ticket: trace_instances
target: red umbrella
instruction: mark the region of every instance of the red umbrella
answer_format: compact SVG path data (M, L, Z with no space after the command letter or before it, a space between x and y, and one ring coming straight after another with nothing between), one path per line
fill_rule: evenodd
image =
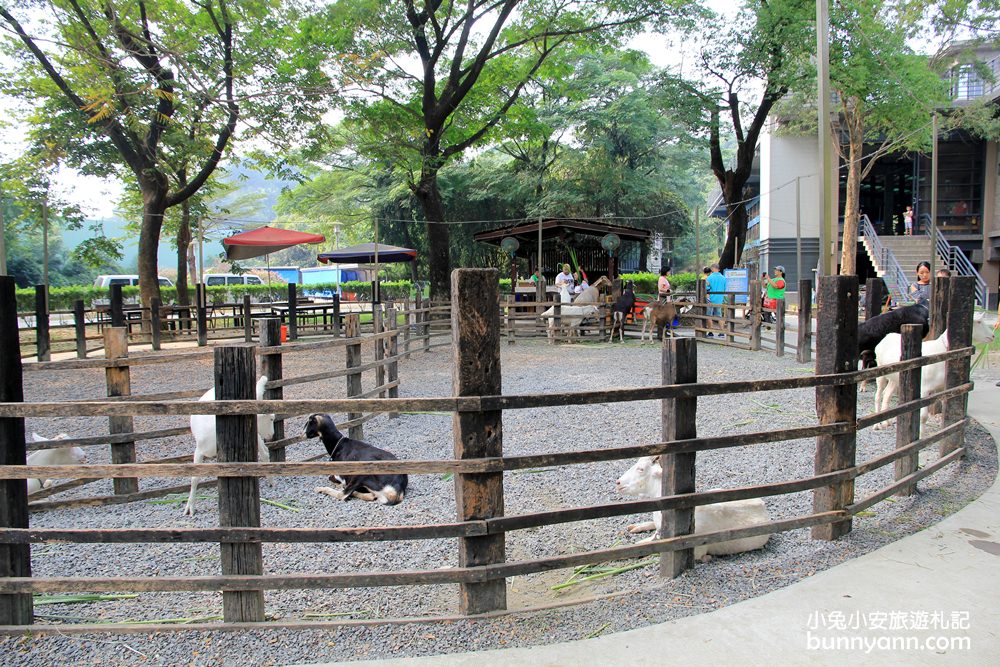
M265 226L254 230L234 235L224 239L223 243L226 248L227 258L231 260L241 260L261 256L303 243L313 244L325 242L325 235L288 230L284 230Z

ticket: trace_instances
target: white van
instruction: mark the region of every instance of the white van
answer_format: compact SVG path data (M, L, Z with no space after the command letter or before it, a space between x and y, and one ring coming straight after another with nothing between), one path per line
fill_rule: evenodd
M94 282L94 287L100 287L107 288L113 285L132 286L138 286L140 277L136 274L108 274L98 276ZM174 283L169 279L158 275L158 282L161 287L172 287Z
M236 274L229 273L225 274L204 274L204 283L208 286L237 285L260 285L264 283L259 276L252 274Z

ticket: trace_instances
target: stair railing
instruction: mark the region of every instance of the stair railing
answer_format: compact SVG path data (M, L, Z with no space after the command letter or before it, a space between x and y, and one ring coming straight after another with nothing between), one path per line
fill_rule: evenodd
M866 214L861 214L859 222L859 226L876 263L878 267L883 273L883 278L888 278L885 282L890 294L898 304L905 300L905 290L909 282L905 272L900 265L891 250L883 245L870 220Z
M938 254L953 273L963 276L972 276L976 278L975 296L977 304L981 307L986 308L987 300L987 286L985 281L961 249L949 243L942 233L938 233L936 249ZM931 223L928 215L924 227L925 234L933 239Z

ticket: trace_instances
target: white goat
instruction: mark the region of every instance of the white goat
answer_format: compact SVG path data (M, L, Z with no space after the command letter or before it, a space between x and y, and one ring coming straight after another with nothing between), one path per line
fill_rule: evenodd
M593 305L583 306L562 305L560 313L560 324L563 330L568 332L571 336L576 335L581 324L584 320L590 317L596 317L599 311L598 307ZM539 317L548 319L548 338L551 339L555 336L555 307L553 306L542 313Z
M196 448L192 459L195 464L202 463L205 458L215 458L217 454L216 421L215 415L192 415L190 421L192 433L196 441ZM271 439L274 434L274 414L258 414L257 419L258 461L265 462L269 461L268 449L265 444L265 440ZM189 498L184 510L184 514L193 516L195 497L198 484L198 477L192 477ZM268 378L263 375L256 384L256 400L263 400L265 388ZM205 393L199 400L205 402L215 400L214 387Z
M27 455L27 465L71 465L83 463L86 457L84 450L79 447L61 447L51 449L37 450ZM45 488L49 488L54 484L54 479L27 479L27 493L31 494ZM57 435L50 439L43 437L33 432L32 437L34 442L58 441L67 439L68 435L64 433Z
M694 513L695 531L702 533L743 528L766 523L771 520L763 500L755 498L697 506ZM633 466L616 481L616 490L625 495L644 498L657 498L661 496L662 469L657 456L640 457ZM707 556L729 555L762 548L768 543L771 534L766 534L694 547L694 558L701 560ZM655 511L652 521L629 525L628 532L635 533L661 529L662 512Z
M921 397L926 397L933 393L941 391L946 387L946 364L941 362L921 368ZM880 366L899 362L901 358L901 334L889 332L875 348L876 364ZM895 394L899 385L899 373L895 373L876 378L875 411L880 412L888 409L890 400ZM983 321L983 313L979 313L974 318L972 330L974 344L992 342L994 337L993 331ZM923 342L921 348L922 357L944 353L950 349L947 329L939 338ZM920 423L922 435L930 413L929 406L921 409ZM884 430L890 427L891 421L884 421L874 426L874 430Z

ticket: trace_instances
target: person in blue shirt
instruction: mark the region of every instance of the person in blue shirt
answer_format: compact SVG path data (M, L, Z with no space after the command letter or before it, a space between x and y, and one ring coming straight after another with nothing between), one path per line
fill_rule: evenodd
M712 264L710 273L706 281L706 288L708 301L713 304L720 304L708 307L706 315L710 318L715 318L714 322L719 331L719 337L722 337L723 326L721 305L725 302L726 280L724 276L720 271L718 264ZM712 319L708 324L707 328L712 329ZM713 337L713 333L709 332L706 337Z

